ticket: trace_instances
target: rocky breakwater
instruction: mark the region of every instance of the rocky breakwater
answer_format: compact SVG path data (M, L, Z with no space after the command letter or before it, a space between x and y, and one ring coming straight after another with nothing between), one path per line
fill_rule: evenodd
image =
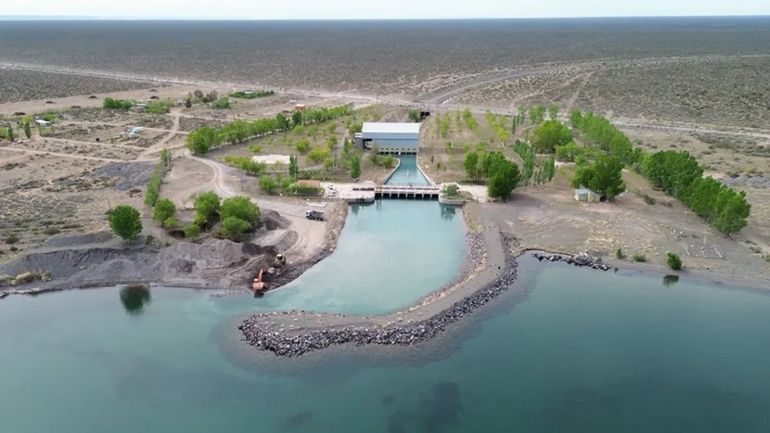
M326 315L328 325L308 326L289 330L281 325L306 319L309 323L323 315L304 312L289 312L260 314L249 317L239 328L243 334L243 340L256 349L271 352L278 356L287 357L296 357L314 351L325 349L333 345L347 344L364 345L372 344L389 345L414 345L431 339L439 334L452 324L469 315L489 302L511 287L516 279L518 265L515 256L508 254L499 278L429 318L412 323L399 324L377 325L370 317L334 316ZM510 251L510 239L504 238L503 242L507 246L506 251ZM471 238L471 242L479 242L479 238Z
M608 265L601 263L601 259L584 253L576 256L536 252L532 256L540 261L557 262L561 262L580 267L588 267L594 269L605 271L611 269Z

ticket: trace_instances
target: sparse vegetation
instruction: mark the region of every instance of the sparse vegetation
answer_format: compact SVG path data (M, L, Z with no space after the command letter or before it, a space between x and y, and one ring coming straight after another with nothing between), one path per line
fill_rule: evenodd
M667 252L667 264L671 270L681 270L683 265L681 258L676 254L674 253L669 252L668 254Z
M647 259L645 255L641 254L636 254L633 256L633 260L636 262L647 262Z
M253 91L244 90L240 91L237 91L229 94L230 97L242 99L253 99L265 97L274 95L276 93L272 90L261 90Z
M135 105L134 101L111 98L108 97L103 100L103 108L107 109L120 110L128 110Z

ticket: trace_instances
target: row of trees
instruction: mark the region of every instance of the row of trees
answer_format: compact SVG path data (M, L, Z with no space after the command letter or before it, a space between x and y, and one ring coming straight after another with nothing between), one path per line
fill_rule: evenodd
M315 109L295 112L290 119L281 112L273 118L264 118L249 122L241 120L236 120L218 128L202 127L191 132L187 138L187 147L195 154L203 154L226 143L233 144L240 143L248 139L278 132L287 131L300 125L319 123L350 114L353 109L348 105L335 107Z
M513 162L509 160L500 152L489 152L474 150L466 153L464 163L465 170L469 177L476 180L483 178L487 180L488 194L491 197L496 199L505 200L509 197L512 191L518 184L521 178L518 166Z
M538 164L538 159L532 145L518 139L514 146L514 150L522 159L523 163L521 175L521 183L525 185L531 184L536 185L542 184L551 181L555 174L555 162L553 157L549 157L542 161L542 164Z
M703 171L696 159L686 152L663 151L650 155L644 155L642 159L642 171L656 187L661 188L669 194L677 198L720 231L727 234L736 233L746 226L751 207L745 197L745 192L738 192L710 177L703 177Z
M630 165L634 165L639 161L641 150L634 148L631 142L625 134L609 122L609 120L603 117L589 112L583 113L579 110L573 110L570 115L570 120L573 126L578 129L589 139L597 143L601 149L608 153L617 157L624 163Z

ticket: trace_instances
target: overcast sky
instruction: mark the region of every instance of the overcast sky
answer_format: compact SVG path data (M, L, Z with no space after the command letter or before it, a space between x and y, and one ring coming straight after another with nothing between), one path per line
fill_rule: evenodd
M173 18L196 19L344 19L435 18L512 18L557 17L721 15L770 15L770 0L580 0L386 0L382 1L362 0L178 0L3 0L0 14L14 16L79 16L111 18Z

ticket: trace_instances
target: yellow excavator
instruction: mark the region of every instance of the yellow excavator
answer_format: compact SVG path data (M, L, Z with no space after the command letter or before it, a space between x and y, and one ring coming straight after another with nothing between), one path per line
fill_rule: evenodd
M267 290L267 285L264 279L264 275L265 271L263 267L259 272L258 276L254 280L252 286L252 290L256 296L263 293Z
M258 274L254 279L252 285L252 290L256 296L262 294L268 290L268 286L267 281L270 281L275 276L280 273L282 269L286 264L286 257L282 254L277 254L269 269L267 270L261 268Z

